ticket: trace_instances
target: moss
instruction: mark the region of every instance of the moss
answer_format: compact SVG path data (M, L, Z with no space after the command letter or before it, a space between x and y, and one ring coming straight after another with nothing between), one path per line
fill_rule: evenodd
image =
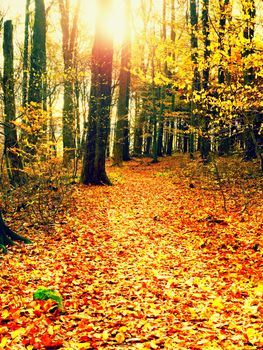
M46 300L51 299L57 302L59 308L63 311L64 311L63 303L63 299L61 295L58 291L51 289L50 289L43 287L39 287L36 292L34 292L33 296L34 300Z

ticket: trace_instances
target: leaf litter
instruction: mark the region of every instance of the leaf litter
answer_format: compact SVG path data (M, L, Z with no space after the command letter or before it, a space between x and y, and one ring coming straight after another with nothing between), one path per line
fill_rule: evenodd
M224 190L228 200L228 212L224 210L223 200L213 181L207 177L188 175L181 159L167 158L156 164L150 164L149 160L131 161L120 169L108 167L114 183L112 187L75 186L74 198L63 224L57 225L54 234L32 234L33 246L18 245L10 248L7 255L1 256L0 349L65 349L263 349L263 280L262 193L261 189L253 193L253 202L243 211L240 205L245 202L244 192L226 186ZM33 300L33 293L42 286L56 290L63 296L64 311L54 308L54 300ZM249 186L258 186L259 179L250 182Z

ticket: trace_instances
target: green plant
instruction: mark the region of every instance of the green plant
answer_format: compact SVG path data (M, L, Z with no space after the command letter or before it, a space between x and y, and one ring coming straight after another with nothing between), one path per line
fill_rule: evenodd
M35 300L47 300L51 299L55 301L60 309L63 311L64 311L63 303L63 299L61 295L58 291L51 289L43 287L39 287L35 293L34 291L33 298Z

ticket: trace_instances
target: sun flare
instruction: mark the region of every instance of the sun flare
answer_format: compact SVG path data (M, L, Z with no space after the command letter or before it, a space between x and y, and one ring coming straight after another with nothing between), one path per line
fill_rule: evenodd
M123 0L113 0L112 8L108 17L107 20L102 24L105 29L105 34L110 34L113 36L115 43L119 43L122 41L124 29L124 4ZM81 22L84 26L88 24L88 27L95 28L95 23L97 12L96 0L90 1L82 1L80 12L80 18ZM77 0L72 1L73 7Z

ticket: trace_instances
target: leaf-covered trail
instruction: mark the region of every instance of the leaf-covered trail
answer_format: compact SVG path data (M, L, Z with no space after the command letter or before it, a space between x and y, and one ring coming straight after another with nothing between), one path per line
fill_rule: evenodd
M262 220L260 213L261 208L253 208L253 216L234 210L224 213L220 193L212 192L204 193L199 183L189 187L189 178L184 177L179 165L170 159L155 165L145 162L130 162L122 169L109 168L114 183L113 187L93 187L77 186L72 207L64 225L57 226L56 236L32 236L37 245L12 249L8 256L3 257L1 286L2 312L0 334L2 347L8 349L183 349L263 349L263 298ZM66 314L48 313L46 305L32 300L32 292L41 285L59 290L63 296Z

